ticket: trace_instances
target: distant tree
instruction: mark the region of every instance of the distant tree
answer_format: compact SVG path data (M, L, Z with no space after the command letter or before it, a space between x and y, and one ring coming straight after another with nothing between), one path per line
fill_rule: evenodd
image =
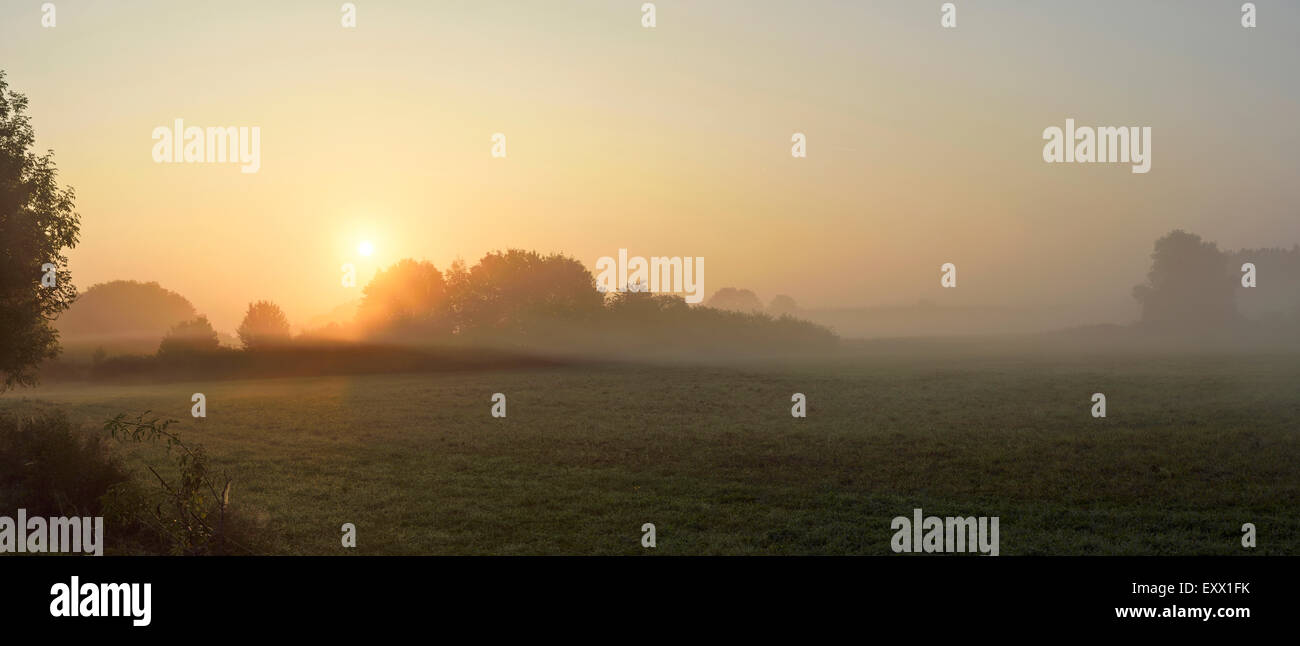
M127 336L161 338L170 327L181 321L190 320L196 316L195 308L184 296L164 288L155 282L145 283L127 280L117 280L93 285L81 294L69 310L59 319L58 330L65 336Z
M1191 330L1223 327L1237 320L1234 298L1234 277L1226 271L1226 259L1214 243L1203 240L1198 236L1177 229L1156 241L1146 283L1134 287L1133 294L1142 307L1142 322L1147 325L1172 330Z
M594 276L576 259L561 254L541 255L535 252L513 249L487 254L473 267L465 269L463 263L453 266L449 289L453 309L460 331L491 330L526 333L531 323L543 319L578 319L594 316L601 311L605 297L595 288Z
M196 354L216 352L219 347L218 335L209 322L206 316L200 316L193 320L181 322L174 326L161 341L158 352L159 357L178 357Z
M775 317L779 317L784 315L793 316L797 313L799 309L797 304L792 297L785 295L777 295L771 301L767 309L767 313Z
M284 345L289 342L291 335L290 324L280 307L270 301L260 301L250 304L245 316L237 331L240 341L246 349L257 349Z
M724 287L716 292L706 301L705 306L721 310L746 313L763 312L764 308L762 302L753 291L746 289L740 289L729 287Z
M649 323L663 320L668 316L680 321L691 314L691 307L680 294L657 294L646 291L627 291L612 292L605 300L605 306L607 310L626 322Z
M404 259L385 270L380 270L364 289L362 299L357 308L357 321L367 328L379 328L398 323L429 322L445 320L447 311L446 285L442 275L431 262Z
M1300 322L1300 245L1294 245L1290 249L1276 248L1243 249L1226 253L1227 266L1226 271L1235 277L1233 287L1238 311L1244 316L1257 320L1281 319ZM1241 287L1242 267L1243 263L1251 263L1256 267L1257 285L1253 288Z
M0 378L0 393L17 385L36 384L35 366L59 353L58 335L51 322L75 299L76 291L71 280L63 250L74 247L78 241L80 218L74 211L73 189L60 187L56 180L57 172L51 150L40 156L31 151L35 140L27 111L28 101L24 95L9 90L4 73L0 70ZM55 266L54 286L41 285L47 263Z
M607 315L599 328L592 331L590 336L603 343L609 353L657 356L750 355L761 352L789 352L822 351L834 347L838 338L827 328L794 318L775 318L764 312L737 312L708 307L692 307L679 295L627 291L612 293L606 300Z

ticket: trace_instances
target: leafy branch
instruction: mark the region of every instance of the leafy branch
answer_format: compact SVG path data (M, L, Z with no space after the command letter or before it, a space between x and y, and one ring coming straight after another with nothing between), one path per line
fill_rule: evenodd
M167 430L178 421L156 417L148 418L150 411L146 411L132 419L123 413L105 422L104 428L115 439L140 443L162 443L168 455L174 457L179 474L175 481L168 481L151 465L145 466L155 477L165 493L164 500L149 510L153 525L171 540L176 551L183 554L212 552L223 553L227 539L225 529L232 480L223 474L224 483L220 488L210 475L206 452L201 445L187 445L176 431ZM215 528L211 521L215 516Z

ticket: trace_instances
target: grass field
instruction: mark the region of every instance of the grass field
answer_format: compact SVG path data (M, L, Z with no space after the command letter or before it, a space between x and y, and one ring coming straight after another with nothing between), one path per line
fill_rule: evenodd
M889 554L890 520L920 506L927 515L999 516L1001 554L1300 554L1300 355L1046 354L958 351L940 347L891 353L860 345L831 360L704 367L613 365L499 371L129 385L58 384L0 396L0 408L27 410L56 406L93 428L115 413L152 411L176 418L186 439L200 442L235 481L232 502L259 523L281 554ZM131 463L164 463L155 451L121 446ZM796 391L808 395L808 418L792 419L790 397ZM494 419L488 414L495 391L508 395L508 418ZM357 525L358 549L340 547L340 525ZM190 395L207 395L207 419L190 418ZM1241 548L1241 524L1258 527L1258 548ZM1107 394L1108 417L1089 415L1094 391ZM658 547L642 549L640 526L656 523Z

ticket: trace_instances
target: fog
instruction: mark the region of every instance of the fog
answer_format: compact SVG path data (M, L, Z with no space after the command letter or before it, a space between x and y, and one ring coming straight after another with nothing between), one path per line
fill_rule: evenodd
M862 3L712 2L674 6L651 31L622 5L591 0L557 8L545 3L478 2L429 10L419 1L372 7L358 30L324 29L311 4L238 2L204 8L153 2L77 8L90 14L48 30L26 29L28 7L0 7L0 54L12 85L29 95L39 146L57 151L61 179L76 188L84 241L70 254L71 272L80 287L121 279L154 282L183 295L224 334L232 334L249 301L271 299L299 327L355 300L375 272L404 258L430 261L440 269L510 247L568 254L595 273L598 259L618 253L705 259L705 295L727 286L753 290L764 301L787 294L814 317L851 336L987 333L1135 322L1142 314L1130 291L1145 279L1154 242L1176 228L1196 233L1228 252L1300 243L1296 110L1300 83L1288 67L1300 57L1295 5L1270 6L1257 29L1241 29L1236 14L1211 3L1054 2L1051 12L1012 1L962 5L957 29L940 29L937 5L898 1ZM242 174L237 165L154 163L150 132L179 118L203 127L259 127L262 145L259 171ZM1130 163L1044 162L1044 132L1069 120L1081 127L1151 128L1146 173L1134 173ZM958 269L955 289L939 285L946 262ZM84 96L112 97L100 110L84 111ZM232 66L245 71L216 83L210 71ZM807 157L792 157L794 134L805 135ZM497 133L505 135L505 158L490 155ZM357 271L353 287L340 285L345 263ZM1277 287L1276 277L1261 273L1259 290Z

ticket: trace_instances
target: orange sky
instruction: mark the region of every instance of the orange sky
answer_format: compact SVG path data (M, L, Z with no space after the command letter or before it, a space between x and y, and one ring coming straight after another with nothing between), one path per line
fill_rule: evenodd
M297 323L359 296L340 285L340 264L354 261L363 276L402 257L425 258L440 266L508 247L567 252L589 265L626 247L632 255L703 256L707 261L706 292L729 286L751 287L765 300L784 292L808 307L931 301L969 305L1063 305L1080 310L1081 323L1128 319L1134 314L1128 289L1143 278L1152 241L1172 228L1186 228L1228 247L1285 245L1300 241L1296 155L1300 10L1271 4L1254 31L1213 3L1052 3L1053 10L1007 2L959 3L958 29L940 29L937 2L657 2L657 28L641 28L639 2L358 2L358 28L341 29L337 2L109 3L59 1L56 28L41 29L38 1L0 6L0 61L12 89L28 94L40 147L54 149L62 180L76 189L84 228L70 268L79 287L118 278L155 281L186 296L222 330L232 331L250 300L272 299ZM1070 117L1086 124L1152 126L1153 171L1138 176L1122 165L1045 165L1041 131ZM260 126L261 170L247 175L231 164L157 164L151 159L151 131L180 117L193 126ZM959 289L939 289L939 265L957 263ZM808 134L808 158L789 156L793 132ZM490 136L506 134L508 158L492 159ZM356 255L362 239L377 247L369 260Z

